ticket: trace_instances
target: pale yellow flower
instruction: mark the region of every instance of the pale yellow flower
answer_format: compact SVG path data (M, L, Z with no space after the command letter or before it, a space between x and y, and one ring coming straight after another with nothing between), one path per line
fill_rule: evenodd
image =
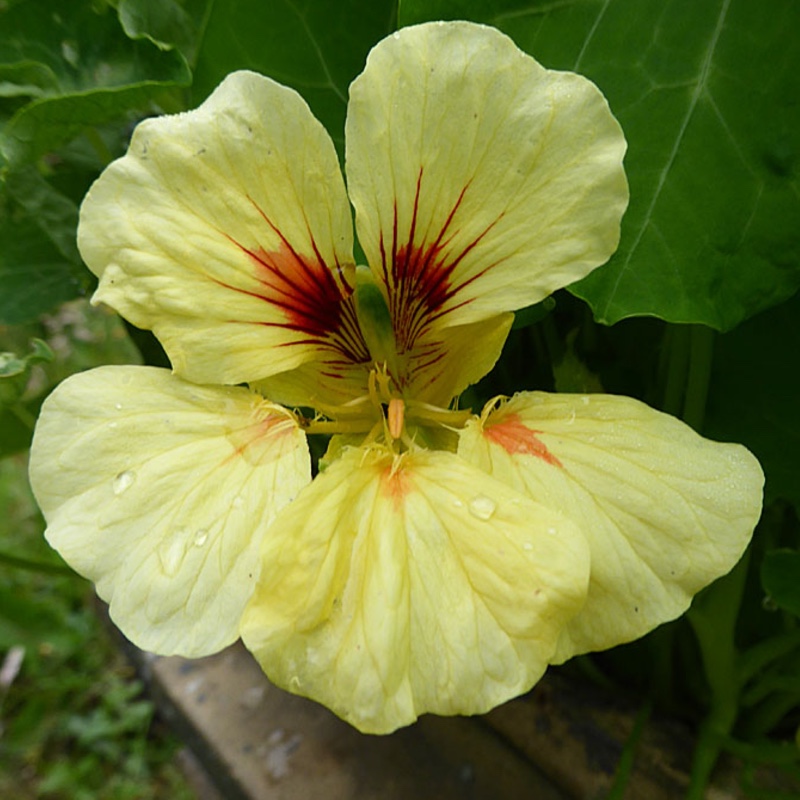
M480 713L532 687L550 663L635 638L685 610L696 591L730 569L744 550L760 511L762 474L744 447L707 442L678 421L625 397L525 394L491 404L478 416L453 406L453 398L492 369L516 311L604 264L616 247L627 198L623 135L598 88L578 75L545 70L496 30L464 22L407 27L378 44L351 88L346 127L346 191L332 141L297 93L252 72L233 73L196 111L141 122L125 157L112 164L91 189L80 212L79 247L100 282L95 297L161 339L174 368L104 367L65 380L44 405L31 456L31 481L48 523L47 539L108 600L112 617L131 640L148 650L202 657L242 637L274 683L324 703L364 732L388 732L424 713ZM306 436L334 433L320 473L313 479ZM351 204L368 269L354 266Z

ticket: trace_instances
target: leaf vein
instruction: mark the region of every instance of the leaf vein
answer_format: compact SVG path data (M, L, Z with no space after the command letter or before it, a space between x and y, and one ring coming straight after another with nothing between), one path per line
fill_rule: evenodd
M650 226L654 211L662 192L700 98L705 92L715 50L725 22L730 4L730 0L723 0L719 15L699 72L696 84L667 160L660 174L654 191L640 226L620 268L616 280L607 300L604 314L608 313L613 300L623 276L629 268L632 259L646 231Z

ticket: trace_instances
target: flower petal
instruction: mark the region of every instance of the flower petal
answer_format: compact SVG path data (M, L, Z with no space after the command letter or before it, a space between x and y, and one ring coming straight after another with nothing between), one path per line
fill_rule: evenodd
M471 323L537 302L556 289L577 280L608 259L618 245L620 220L629 199L622 161L626 141L602 94L590 81L572 73L547 71L499 32L470 22L429 23L400 30L373 48L364 73L351 84L346 131L348 189L356 212L358 237L376 277L385 283L401 353L429 328Z
M582 605L588 572L586 543L574 526L558 513L549 511L448 453L419 451L396 457L384 451L353 448L329 466L275 521L281 535L264 543L262 578L243 619L242 636L272 681L283 687L321 702L364 732L384 733L410 723L426 711L443 714L478 713L528 689L540 677L553 653L561 627Z
M500 355L514 320L513 314L502 314L483 321L449 328L424 335L415 344L409 355L406 393L411 399L445 407L451 399L482 378L493 368Z
M475 419L462 433L458 454L544 505L563 510L588 538L591 549L591 577L588 600L582 612L568 624L558 650L557 663L579 653L606 648L633 639L684 612L696 592L731 569L746 548L761 510L763 475L756 459L743 446L707 441L682 422L630 398L605 395L566 395L523 392L486 417L484 424Z
M304 436L289 413L242 388L208 388L185 383L165 370L142 367L103 367L66 379L45 402L32 445L30 472L32 487L47 521L46 538L77 571L97 584L97 593L110 604L111 617L137 646L160 653L199 656L217 651L237 639L240 616L258 578L258 548L274 516L310 479L310 462Z
M330 137L297 93L255 73L241 72L231 74L199 108L188 113L146 120L136 128L127 155L110 165L89 192L82 206L78 236L81 254L100 281L94 300L108 303L133 324L153 330L163 344L177 373L198 383L241 383L291 369L328 351L355 361L367 359L352 305L352 221L338 161Z

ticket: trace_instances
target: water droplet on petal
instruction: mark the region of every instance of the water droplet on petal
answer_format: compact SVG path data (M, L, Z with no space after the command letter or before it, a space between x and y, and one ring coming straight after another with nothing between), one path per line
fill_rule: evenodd
M462 508L464 504L461 500L457 499L456 498L453 502L453 506L457 508Z
M490 519L496 510L496 503L490 498L484 495L479 495L471 500L469 504L470 513L477 518L485 521Z
M122 494L130 488L134 482L136 478L135 472L129 470L121 472L113 479L112 486L113 493L118 496Z
M581 396L581 401L583 405L589 405L590 401L590 397L588 396Z
M208 531L204 529L201 529L196 532L193 543L197 547L201 547L205 544L208 539Z
M548 527L547 529L547 533L551 535L556 535L558 532L556 528L554 527Z
M571 410L569 418L567 420L566 424L570 425L573 424L576 418L576 414L575 409Z
M185 529L178 529L158 546L157 553L163 572L170 577L174 576L182 564L186 551L186 533Z
M240 509L243 505L244 502L241 496L237 496L233 499L232 503L232 507L236 509Z
M533 544L530 542L526 542L522 545L524 550L529 552L533 550Z
M123 407L121 403L116 403L115 405L115 409L118 410L122 410Z

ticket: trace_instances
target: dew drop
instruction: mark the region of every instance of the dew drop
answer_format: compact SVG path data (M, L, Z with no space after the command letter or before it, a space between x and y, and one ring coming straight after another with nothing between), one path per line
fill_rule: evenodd
M243 500L241 496L237 496L233 499L232 503L232 507L236 509L240 509L243 505Z
M201 547L205 544L208 539L208 531L204 529L199 529L195 535L193 542L196 547Z
M116 403L115 405L115 409L119 411L120 409L121 411L123 407L121 403Z
M118 496L127 491L133 484L136 478L135 472L130 470L126 470L121 472L113 479L112 486L113 493Z
M176 574L182 563L185 555L186 533L185 529L178 529L158 546L157 553L164 574L171 577Z
M546 532L550 535L556 535L558 532L556 528L554 527L548 527Z
M477 518L485 521L490 519L496 510L496 506L495 502L485 495L479 495L469 502L469 507L470 513Z
M576 418L576 413L574 409L570 411L570 415L566 422L566 424L570 425L573 424Z
M293 676L289 682L289 690L293 692L297 692L300 688L301 682L298 676Z
M526 542L522 545L524 550L529 552L533 550L533 544L530 542Z
M462 508L464 504L461 500L457 499L456 498L453 502L453 506L457 508Z
M581 399L581 403L584 405L589 405L590 401L590 397L588 396L582 396Z

